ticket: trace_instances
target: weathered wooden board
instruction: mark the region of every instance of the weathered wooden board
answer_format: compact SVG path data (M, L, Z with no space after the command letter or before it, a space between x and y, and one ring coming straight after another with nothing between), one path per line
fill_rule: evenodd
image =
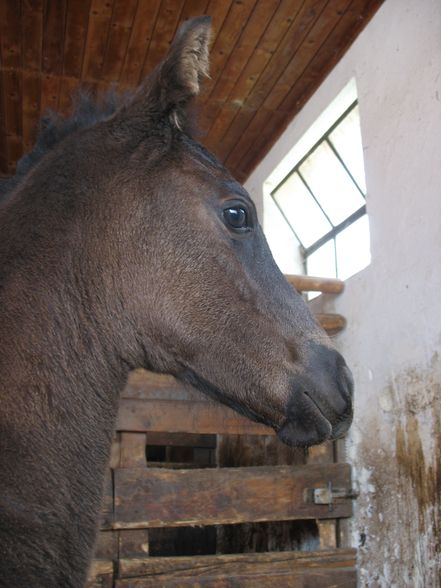
M220 404L202 401L193 402L174 400L142 400L122 398L120 404L116 429L120 431L137 431L142 432L151 431L175 433L222 434L240 434L238 433L273 435L274 431L266 426L256 423L239 415L231 409Z
M319 552L280 552L249 554L190 557L131 559L121 559L119 567L119 579L116 583L116 587L123 588L192 586L221 588L230 586L241 587L280 587L285 586L307 588L356 588L355 550L330 550Z
M346 464L319 464L300 467L279 466L190 470L138 469L114 469L114 508L112 529L222 524L261 521L270 521L304 519L322 519L348 517L352 514L351 500L342 499L335 504L332 512L327 505L316 505L305 498L307 489L327 487L330 481L334 487L345 488L350 486L350 467Z

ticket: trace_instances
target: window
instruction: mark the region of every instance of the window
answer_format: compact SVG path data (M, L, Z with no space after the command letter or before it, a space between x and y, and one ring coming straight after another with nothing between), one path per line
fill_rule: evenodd
M370 263L369 227L366 212L366 190L358 102L354 99L329 128L298 161L294 168L270 191L271 197L298 245L304 272L310 275L345 279L358 272Z

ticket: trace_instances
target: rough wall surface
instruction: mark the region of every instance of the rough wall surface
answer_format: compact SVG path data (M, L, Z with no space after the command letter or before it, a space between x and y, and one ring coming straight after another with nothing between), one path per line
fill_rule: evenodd
M261 206L262 184L274 167L352 77L356 80L359 99L368 195L367 204L371 230L372 265L347 281L345 293L334 300L323 297L314 301L316 307L345 314L349 328L337 338L337 343L353 369L356 382L356 411L354 424L346 447L360 491L353 522L352 543L359 548L359 586L393 588L435 588L440 586L441 479L441 146L441 3L437 0L386 0L384 5L246 184Z

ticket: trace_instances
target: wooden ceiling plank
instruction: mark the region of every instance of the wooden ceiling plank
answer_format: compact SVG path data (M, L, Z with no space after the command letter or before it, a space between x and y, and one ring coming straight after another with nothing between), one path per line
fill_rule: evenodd
M4 107L5 113L5 128L7 135L12 135L21 136L22 131L21 122L21 108L22 86L22 70L4 70L3 75Z
M321 16L322 12L330 0L307 0L297 14L285 36L269 62L259 77L256 83L244 101L244 107L254 109L259 108L263 103L269 92L270 92L292 58L292 56L298 49L311 29Z
M22 40L21 29L22 25L21 18L21 3L13 0L3 0L0 4L0 29L1 51L1 57L2 67L7 68L19 68L22 64Z
M231 8L232 0L225 0L219 3L219 0L210 0L207 7L206 14L211 16L212 22L212 30L211 47L213 47L217 39L218 35L222 28L224 22Z
M295 81L294 85L280 104L277 110L273 111L262 124L271 129L271 136L262 136L256 137L254 143L250 143L250 148L246 152L240 164L241 173L248 176L257 164L268 151L292 119L313 93L327 74L341 58L357 35L380 6L384 0L353 0L349 7L343 13L335 26L322 43L302 74ZM333 59L328 59L331 54Z
M236 105L235 109L226 107L222 107L216 114L215 118L212 123L208 137L208 141L212 144L220 143L222 139L229 127L235 115L254 85L258 79L260 74L271 58L293 21L297 13L293 13L293 4L292 0L283 0L273 15L270 23L259 41L255 50L252 54L246 65L238 77L226 100L229 105ZM299 2L299 11L301 6Z
M293 108L306 101L304 97L312 94L311 84L317 87L317 80L323 78L338 62L360 32L385 0L353 0L335 27L322 44L305 70L297 79L295 83L278 107L285 112L292 112Z
M234 0L210 51L210 79L206 81L202 89L201 96L201 101L206 102L212 91L240 37L242 32L245 28L252 13L257 0Z
M43 32L42 63L42 72L53 75L62 75L63 64L64 31L65 29L66 11L66 0L60 0L56 2L46 2L45 5Z
M281 74L284 68L289 61L293 51L298 47L307 32L317 19L328 0L313 0L312 4L308 1L304 3L293 18L291 24L258 77L249 84L243 84L243 79L241 87L237 87L233 90L235 99L242 102L241 108L220 139L222 146L222 157L225 162L234 148L245 138L246 130L243 126L245 119L250 123L255 113ZM227 165L236 166L241 157L237 149L230 159ZM236 122L239 116L241 125ZM241 95L241 91L248 92ZM244 110L247 114L242 114Z
M297 80L306 68L322 43L322 39L326 39L335 27L351 0L335 0L325 6L319 19L317 19L303 38L283 72L257 111L255 117L226 160L226 165L234 165L243 173L253 159L253 153L257 150L257 146L267 141L267 136L273 134L274 128L270 121L273 111L278 109L281 100L289 91L292 85L291 80Z
M257 3L255 8L250 17L246 26L242 31L238 41L211 93L207 98L205 102L218 102L220 111L222 105L227 99L238 78L256 49L259 42L280 3L280 0L269 0L268 2L262 3ZM210 124L210 132L218 119L216 114Z
M89 13L91 8L91 0L75 0L75 2L68 2L67 11L64 49L63 72L65 76L80 78L81 74L86 43L89 17Z
M44 114L47 110L57 111L58 105L58 101L60 89L60 78L57 76L52 76L47 74L41 76L41 88L40 111L40 116Z
M129 41L137 6L137 0L115 0L106 53L103 64L101 77L105 80L110 81L116 81L119 79L123 65Z
M262 143L264 135L272 134L273 130L266 120L271 116L271 112L277 108L277 101L279 94L286 95L286 85L295 74L295 70L302 72L317 51L323 37L326 38L334 28L341 17L341 13L346 9L351 0L334 0L327 3L320 14L320 18L316 18L312 24L297 44L294 51L294 56L288 61L284 59L284 70L270 90L265 91L263 87L251 95L245 104L252 104L256 110L255 120L251 121L249 126L226 159L227 166L233 164L243 172L243 169L240 164L241 159L250 158L250 151L255 149L256 141ZM289 75L285 73L289 67Z
M187 20L190 18L199 16L207 14L207 8L210 0L186 0L181 14L181 23Z
M323 43L323 39L327 39L335 29L352 0L333 0L333 2L328 4L323 11L321 16L310 30L304 41L295 53L270 93L263 103L264 108L269 110L278 109L286 95L297 81L302 76L317 52Z
M229 154L247 129L255 114L255 111L240 109L239 110L228 130L228 131L222 138L215 149L215 152L222 162L225 162Z
M7 171L8 175L14 175L17 163L23 154L23 149L22 140L21 136L13 135L8 135L6 139L7 141L8 162L8 166Z
M6 123L5 100L4 81L5 71L0 68L0 170L2 174L8 174L8 155L7 151L6 128Z
M40 86L41 80L40 72L28 71L23 71L22 104L22 127L23 151L27 152L31 150L35 142L40 112L40 102L41 90Z
M184 0L162 0L157 19L155 24L154 33L148 49L142 71L142 79L148 75L154 68L165 56L170 46L173 39L180 20L180 16L184 5Z
M100 77L107 45L108 33L111 20L113 4L112 0L92 0L92 3L89 16L86 45L85 49L81 76L83 80L92 81L97 81Z
M122 69L120 76L120 82L126 86L134 86L138 84L141 76L144 60L150 44L157 16L160 8L161 0L139 0L137 7Z
M72 112L73 105L77 95L80 90L81 84L80 80L76 77L63 77L60 81L60 88L58 104L58 108L59 112L65 116L70 115Z
M22 27L23 55L23 68L26 69L39 72L41 70L42 56L43 30L43 0L37 0L31 1L27 0L23 0L22 5Z

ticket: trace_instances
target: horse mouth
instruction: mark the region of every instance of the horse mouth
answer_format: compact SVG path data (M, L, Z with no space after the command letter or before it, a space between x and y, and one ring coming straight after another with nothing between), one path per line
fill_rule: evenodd
M335 440L344 436L352 423L352 414L342 415L335 419L335 422L331 422L317 402L308 394L304 392L303 410L297 411L288 410L288 416L282 426L276 429L277 436L283 442L288 445L298 447L308 447L314 445L320 444L328 440Z

